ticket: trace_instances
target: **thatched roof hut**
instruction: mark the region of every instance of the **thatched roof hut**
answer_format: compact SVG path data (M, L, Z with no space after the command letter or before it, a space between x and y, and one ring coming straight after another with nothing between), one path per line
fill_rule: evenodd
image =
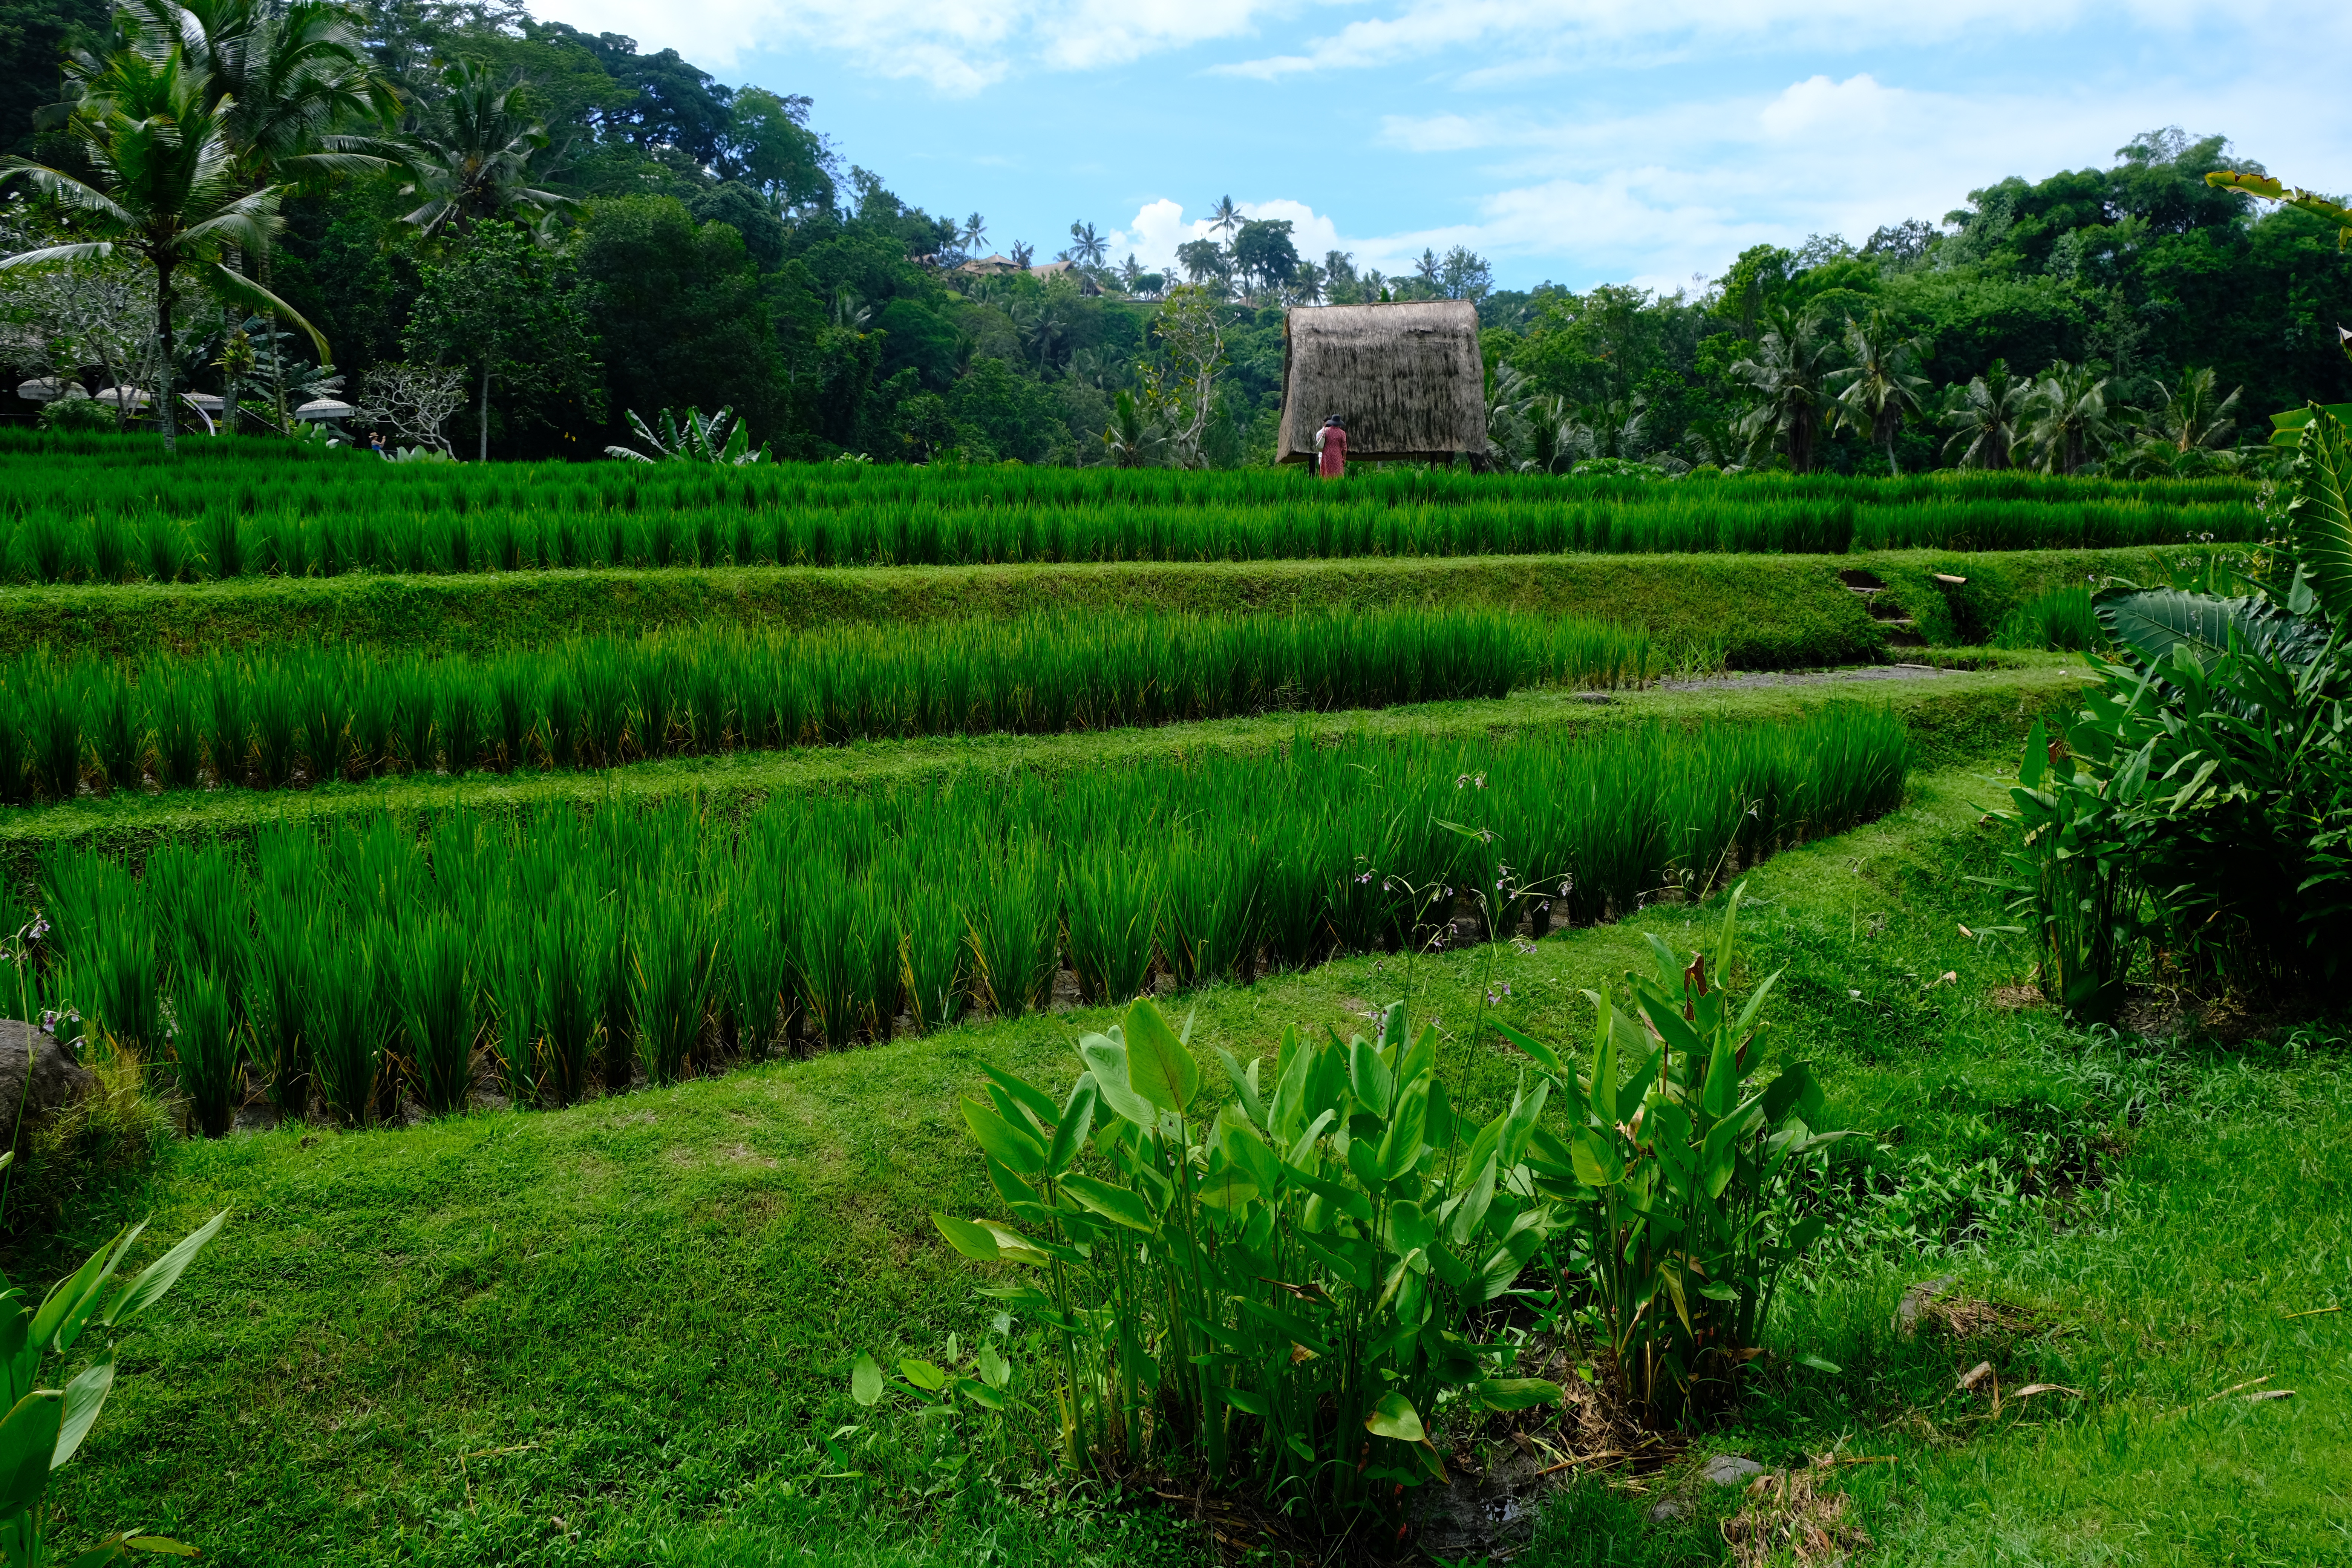
M1315 434L1328 416L1337 415L1348 430L1349 459L1445 461L1457 452L1483 458L1487 450L1484 377L1475 307L1468 301L1444 300L1291 309L1286 315L1284 405L1277 446L1282 462L1312 460Z

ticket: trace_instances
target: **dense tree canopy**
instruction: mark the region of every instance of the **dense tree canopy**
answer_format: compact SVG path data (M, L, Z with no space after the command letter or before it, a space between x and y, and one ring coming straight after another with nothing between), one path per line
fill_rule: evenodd
M674 52L532 17L511 0L361 0L353 22L392 118L332 129L410 148L382 169L343 168L284 193L281 231L261 265L285 300L326 335L346 384L424 353L466 366L493 455L592 454L625 435L626 411L730 405L781 454L1085 462L1142 450L1176 462L1266 459L1281 392L1283 310L1295 305L1442 297L1475 302L1495 394L1495 437L1507 459L1559 469L1588 457L1880 470L1995 460L2210 466L2275 409L2352 395L2336 323L2352 320L2352 266L2322 220L2206 184L2206 172L2250 165L2221 141L2162 131L2133 140L2109 167L2000 180L1944 217L1740 254L1703 291L1660 296L1629 286L1496 291L1488 261L1460 246L1388 278L1341 251L1301 257L1290 225L1220 204L1208 237L1183 246L1178 269L1223 317L1213 364L1180 367L1154 323L1164 279L1107 253L1100 226L1079 218L1053 268L966 269L991 253L983 215L944 218L903 203L874 172L845 163L815 128L808 98L721 83ZM456 277L476 226L509 220L535 236L581 329L558 374L505 351L481 397L480 353L438 339L418 310L428 279ZM36 109L65 100L57 61L105 26L101 0L0 0L0 143L55 163L71 139L34 126ZM10 221L35 238L71 239L70 219L20 200ZM1206 423L1162 390L1207 376ZM47 373L37 339L16 333L17 368ZM2176 437L2185 405L2216 410L2189 443ZM1027 260L1038 247L1008 236L992 248ZM219 373L191 350L188 382ZM1127 417L1133 442L1104 440Z

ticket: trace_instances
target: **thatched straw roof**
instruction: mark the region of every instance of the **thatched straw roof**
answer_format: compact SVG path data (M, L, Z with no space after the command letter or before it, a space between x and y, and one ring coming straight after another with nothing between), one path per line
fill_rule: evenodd
M1482 456L1487 451L1485 392L1475 307L1468 301L1418 301L1292 309L1286 319L1285 399L1277 447L1283 462L1312 459L1315 433L1327 416L1337 415L1348 430L1349 459L1444 460L1459 451Z

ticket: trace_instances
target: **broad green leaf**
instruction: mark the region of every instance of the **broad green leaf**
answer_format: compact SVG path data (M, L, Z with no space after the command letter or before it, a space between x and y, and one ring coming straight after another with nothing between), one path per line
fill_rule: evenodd
M1496 1184L1498 1160L1490 1152L1454 1208L1449 1222L1449 1237L1454 1247L1465 1248L1476 1237L1491 1205Z
M23 1396L0 1422L0 1517L16 1510L37 1507L44 1495L61 1425L63 1394L58 1390L37 1390Z
M1373 1045L1358 1037L1350 1041L1348 1050L1348 1068L1349 1086L1356 1100L1374 1115L1385 1118L1390 1112L1394 1089L1394 1076Z
M1149 997L1137 999L1124 1017L1129 1086L1145 1100L1162 1110L1181 1114L1198 1089L1198 1068L1190 1052Z
M1264 1394L1254 1391L1225 1386L1218 1391L1224 1402L1251 1415L1265 1418L1271 1417L1273 1408L1271 1401Z
M1762 1107L1766 1123L1776 1128L1783 1121L1790 1110L1799 1105L1811 1083L1811 1071L1808 1062L1799 1060L1787 1065L1763 1091Z
M961 1110L976 1142L988 1156L1027 1176L1045 1170L1045 1150L1037 1139L997 1114L994 1110L968 1099L961 1100Z
M132 1551L187 1557L195 1557L201 1555L197 1548L170 1538L152 1536L130 1536L124 1543Z
M1495 1378L1483 1380L1472 1385L1469 1391L1487 1410L1514 1411L1562 1403L1565 1394L1560 1386L1546 1380L1531 1378Z
M1708 1057L1706 1077L1701 1098L1702 1106L1708 1116L1718 1118L1727 1115L1738 1101L1738 1078L1729 1030L1717 1030Z
M1421 1417L1402 1393L1390 1392L1380 1400L1365 1422L1366 1429L1374 1436L1412 1443L1421 1443L1427 1437Z
M2298 562L2322 609L2338 628L2352 625L2352 440L2345 424L2321 411L2309 419L2298 441L2293 472L2294 492L2286 510L2287 524Z
M1280 1181L1280 1162L1249 1119L1235 1107L1228 1105L1220 1111L1216 1130L1218 1146L1223 1150L1228 1160L1246 1173L1263 1192L1272 1194Z
M64 1390L59 1430L50 1461L51 1469L63 1466L70 1458L98 1418L113 1381L114 1370L111 1357L96 1363L68 1383Z
M992 1411L1003 1411L1005 1403L1003 1395L981 1380L966 1377L955 1379L953 1385L954 1391L970 1401Z
M2049 742L2045 721L2037 717L2031 725L2026 738L2019 769L2019 781L2021 787L2028 791L2039 789L2048 770Z
M1229 1166L1218 1172L1203 1175L1198 1182L1196 1194L1200 1203L1211 1207L1222 1209L1238 1208L1259 1195L1259 1187L1245 1173Z
M1635 1110L1641 1107L1658 1078L1665 1047L1659 1046L1643 1058L1632 1075L1616 1091L1616 1122L1630 1125Z
M1434 1027L1426 1026L1400 1056L1394 1065L1393 1079L1396 1092L1401 1095L1434 1072L1437 1054L1438 1034Z
M1067 1170L1084 1148L1090 1131L1099 1096L1092 1074L1081 1074L1055 1125L1052 1142L1046 1152L1046 1171L1057 1174Z
M936 1394L948 1387L949 1374L934 1364L919 1359L906 1359L898 1363L898 1371L909 1384L927 1393Z
M1497 1019L1493 1026L1503 1037L1533 1059L1545 1071L1556 1079L1572 1081L1573 1074L1554 1048L1536 1040Z
M1229 1049L1220 1045L1214 1048L1235 1096L1238 1106L1251 1121L1264 1125L1266 1120L1265 1110L1259 1096L1256 1084L1256 1058L1246 1070Z
M200 1250L219 1232L229 1214L226 1208L153 1262L127 1286L100 1321L111 1327L136 1316L170 1290Z
M854 1400L862 1406L872 1406L881 1399L885 1384L884 1373L870 1353L861 1352L852 1366L851 1390Z
M1612 1143L1588 1129L1577 1138L1571 1146L1573 1166L1578 1179L1588 1185L1598 1188L1613 1185L1622 1179L1624 1169L1623 1163Z
M1089 1175L1074 1173L1062 1179L1061 1189L1091 1212L1124 1227L1151 1235L1157 1228L1150 1205L1138 1192Z
M1059 1112L1049 1095L1015 1075L983 1061L982 1068L991 1080L1034 1119L1034 1128L1029 1130L1041 1131L1055 1126Z
M143 1221L117 1234L110 1243L92 1254L78 1270L52 1289L29 1327L29 1338L36 1345L65 1352L100 1303L102 1286L146 1226Z
M1394 1181L1414 1167L1424 1152L1428 1107L1428 1085L1425 1079L1416 1080L1400 1095L1394 1116L1386 1127L1378 1153L1378 1164L1383 1179Z
M1099 1099L1125 1121L1150 1131L1157 1126L1157 1115L1150 1103L1131 1088L1127 1050L1122 1043L1100 1035L1087 1035L1080 1039L1077 1049L1094 1079Z
M1041 1267L1049 1261L1049 1256L1045 1247L1053 1245L1035 1242L1011 1227L992 1220L981 1220L976 1223L995 1239L998 1247L997 1256L1000 1260ZM1063 1247L1054 1247L1053 1256L1066 1256L1066 1260L1074 1260L1076 1255Z
M1817 1355L1804 1352L1795 1358L1799 1364L1832 1374L1842 1374L1842 1367Z
M1385 1242L1391 1254L1402 1257L1428 1248L1434 1244L1436 1230L1430 1217L1418 1203L1401 1201L1390 1205L1385 1215Z
M934 1212L932 1217L935 1225L956 1250L966 1258L980 1261L998 1261L1002 1250L993 1232L977 1223Z

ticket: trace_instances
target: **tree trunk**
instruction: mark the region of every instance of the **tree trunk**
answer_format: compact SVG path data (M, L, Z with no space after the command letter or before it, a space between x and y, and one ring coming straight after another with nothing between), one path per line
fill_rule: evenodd
M268 315L271 363L272 401L278 429L282 434L290 434L290 425L286 402L285 382L277 312L273 306ZM271 250L265 246L258 257L262 287L274 292L272 286Z
M175 452L175 424L173 405L174 346L170 264L159 260L156 264L158 323L161 355L158 382L163 439L167 453Z
M489 357L485 353L481 368L480 387L478 461L487 463L488 431L489 409L488 400L490 377Z

